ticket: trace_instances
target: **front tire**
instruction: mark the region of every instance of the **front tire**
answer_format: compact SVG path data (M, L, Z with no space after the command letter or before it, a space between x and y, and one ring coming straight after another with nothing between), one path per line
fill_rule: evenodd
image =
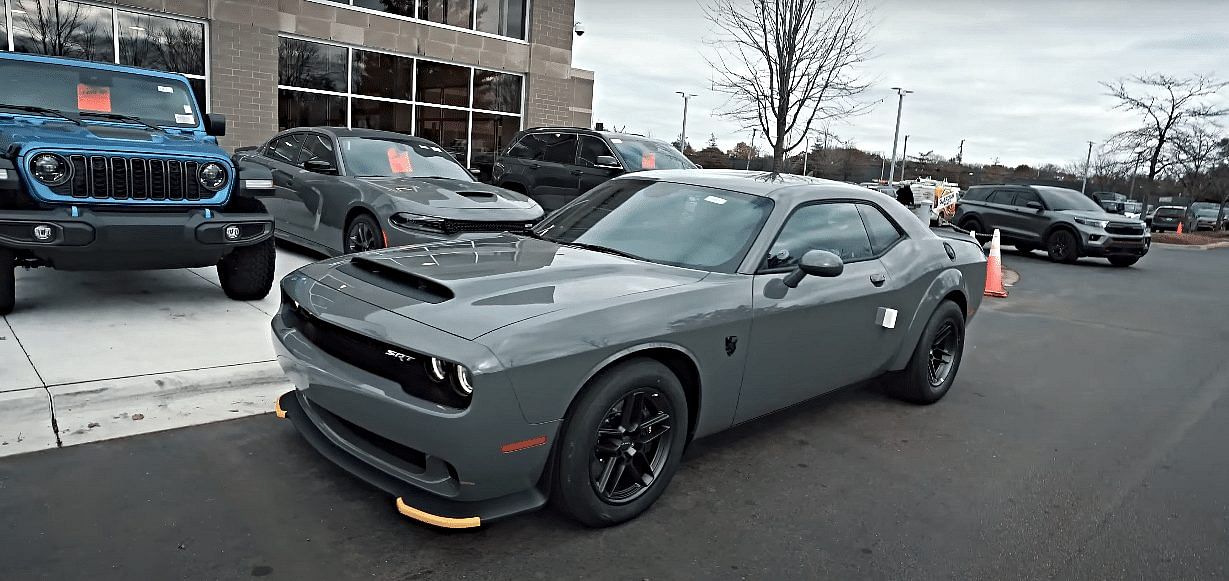
M591 527L611 526L634 518L651 506L664 491L678 467L686 440L688 425L688 406L680 380L664 365L652 359L633 359L603 372L586 388L569 413L560 439L554 493L557 506L581 523Z
M217 268L221 285L226 295L231 299L246 301L263 299L268 295L273 285L275 274L276 247L274 241L272 237L264 241L253 245L239 247L233 250L220 261Z
M1078 242L1074 234L1068 230L1064 229L1059 229L1050 234L1047 240L1047 252L1051 261L1070 264L1077 262L1079 256L1079 249Z
M943 398L953 384L961 362L965 336L965 317L960 307L953 302L944 300L937 308L926 325L908 365L905 370L891 379L890 394L899 399L921 405L933 404Z
M15 306L15 258L12 250L0 249L0 316L8 315L12 312Z
M1112 256L1107 258L1110 264L1116 267L1129 267L1137 263L1140 257L1128 256Z
M343 241L343 250L345 254L350 254L385 248L383 232L378 222L371 215L363 213L357 215L351 219L346 228L345 237Z

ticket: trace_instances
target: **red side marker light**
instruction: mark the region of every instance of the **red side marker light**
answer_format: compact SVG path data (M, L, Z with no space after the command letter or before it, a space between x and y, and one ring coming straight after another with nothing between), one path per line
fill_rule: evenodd
M501 447L501 452L506 453L511 453L534 447L540 446L546 444L547 440L546 436L539 436L534 438L517 442L506 444Z

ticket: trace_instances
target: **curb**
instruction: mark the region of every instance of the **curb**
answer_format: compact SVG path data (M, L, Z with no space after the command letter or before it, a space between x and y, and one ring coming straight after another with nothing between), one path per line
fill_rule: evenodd
M261 362L36 388L0 394L0 456L5 456L203 424L271 412L274 398L292 388L276 362Z
M1168 249L1201 250L1207 250L1221 248L1229 248L1229 242L1220 242L1202 245L1192 245L1174 244L1157 242L1153 242L1151 246L1159 246Z

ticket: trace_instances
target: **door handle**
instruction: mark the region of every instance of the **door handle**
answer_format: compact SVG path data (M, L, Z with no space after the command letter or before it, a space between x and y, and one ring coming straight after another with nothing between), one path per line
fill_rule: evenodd
M582 174L585 173L580 170L572 170L571 173L572 175L579 176L584 175Z
M883 274L878 273L870 275L870 281L875 287L879 287L883 285L886 281L886 276Z
M535 170L542 168L541 164L533 163L535 164L529 164L528 168Z

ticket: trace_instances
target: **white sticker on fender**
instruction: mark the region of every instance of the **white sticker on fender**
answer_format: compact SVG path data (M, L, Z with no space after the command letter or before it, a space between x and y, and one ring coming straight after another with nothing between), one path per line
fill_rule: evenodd
M876 319L876 324L888 329L892 329L895 327L898 311L894 309L884 307L880 307L877 312Z

